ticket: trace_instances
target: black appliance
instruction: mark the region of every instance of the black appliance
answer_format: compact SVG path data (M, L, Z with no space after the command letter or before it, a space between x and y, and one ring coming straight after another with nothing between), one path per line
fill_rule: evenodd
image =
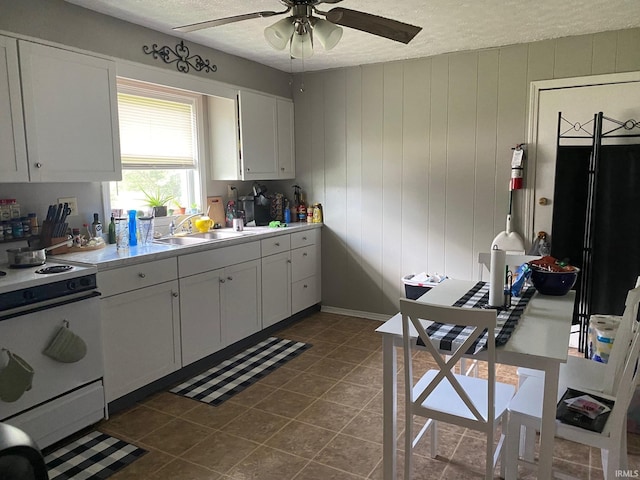
M35 443L26 433L19 429L8 424L0 423L0 478L7 480L49 480L49 478L43 456Z

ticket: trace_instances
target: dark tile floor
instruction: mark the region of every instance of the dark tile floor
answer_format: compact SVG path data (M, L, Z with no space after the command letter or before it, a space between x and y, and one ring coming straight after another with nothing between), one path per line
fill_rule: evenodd
M313 347L217 408L166 392L159 393L101 423L99 430L131 442L150 452L115 475L111 479L234 480L355 480L382 478L382 360L380 336L373 331L380 324L376 321L319 312L277 333L280 337L312 343ZM439 456L432 460L428 455L428 440L424 441L423 455L416 455L416 479L469 479L482 478L484 439L475 432L442 424L440 429ZM562 471L586 480L603 479L599 450L557 439L554 464ZM640 469L640 441L636 435L629 435L630 469ZM515 368L499 365L496 375L500 381L516 383ZM400 477L403 461L399 457ZM399 430L401 449L403 435Z

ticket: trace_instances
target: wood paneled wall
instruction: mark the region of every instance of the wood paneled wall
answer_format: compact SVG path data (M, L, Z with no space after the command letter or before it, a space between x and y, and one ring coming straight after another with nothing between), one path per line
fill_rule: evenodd
M477 279L477 253L488 250L495 235L504 228L508 206L511 147L526 140L530 81L640 70L640 28L440 56L297 75L295 95L297 178L309 201L323 203L325 224L322 248L323 306L376 314L394 314L398 309L398 299L403 293L401 277L409 272L440 272L456 278ZM515 192L514 212L516 231L522 231L523 192Z

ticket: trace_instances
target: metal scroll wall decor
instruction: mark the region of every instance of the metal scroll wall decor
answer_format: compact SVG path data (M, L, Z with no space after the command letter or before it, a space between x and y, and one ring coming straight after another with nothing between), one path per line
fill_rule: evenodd
M153 44L152 47L143 46L143 53L152 55L155 59L160 58L166 63L176 63L177 70L184 73L188 73L191 67L198 71L213 72L217 72L217 66L209 61L204 59L199 55L190 55L188 47L182 41L176 45L175 50L168 46L164 46L159 48L157 44Z

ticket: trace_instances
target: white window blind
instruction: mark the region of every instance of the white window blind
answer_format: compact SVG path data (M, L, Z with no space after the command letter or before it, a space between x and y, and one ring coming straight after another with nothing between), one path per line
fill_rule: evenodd
M118 92L121 154L122 166L126 169L173 169L196 168L195 106L188 98L183 101L123 92Z

